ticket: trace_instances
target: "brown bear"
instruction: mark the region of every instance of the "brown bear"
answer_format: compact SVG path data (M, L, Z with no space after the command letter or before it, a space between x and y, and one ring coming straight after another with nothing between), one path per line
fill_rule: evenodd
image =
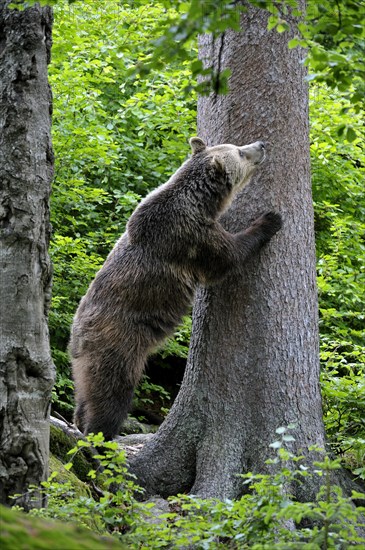
M236 234L230 234L219 224L218 217L230 204L236 193L246 185L255 169L265 159L265 146L260 141L244 146L226 144L209 147L199 138L195 137L190 140L192 155L167 182L150 193L139 205L131 216L125 232L117 242L80 303L74 319L70 346L76 398L75 423L83 433L102 432L107 440L119 433L130 407L134 389L142 376L147 357L176 327L189 308L198 285L209 285L222 280L227 274L268 241L281 227L281 215L272 212L262 215L247 229Z

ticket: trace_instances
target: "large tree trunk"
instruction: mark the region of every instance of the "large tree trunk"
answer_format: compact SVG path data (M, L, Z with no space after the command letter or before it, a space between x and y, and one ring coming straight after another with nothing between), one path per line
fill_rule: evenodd
M205 35L200 41L200 55L217 65L220 56L221 70L228 67L232 70L228 95L200 98L198 108L198 134L210 144L227 143L242 145L261 139L268 142L269 158L225 216L223 222L228 231L237 232L264 211L273 210L282 213L284 227L266 248L221 285L198 292L193 315L193 332L187 369L180 393L169 415L157 434L134 460L131 469L148 491L168 495L188 490L195 494L220 498L237 497L242 491L242 480L235 474L250 471L267 473L265 461L270 454L269 444L275 439L275 428L295 422L293 450L306 452L309 445L325 446L319 383L317 301L315 271L315 251L311 189L308 129L308 96L302 59L304 54L300 49L289 50L287 44L295 29L295 19L291 21L291 33L267 32L267 12L252 8L242 17L243 33L227 32L222 42ZM317 483L308 481L305 486L291 488L298 498L313 498Z
M52 16L51 9L37 6L21 11L8 9L8 0L0 0L0 42L1 56L0 79L1 92L0 125L1 144L0 159L0 294L1 298L0 325L0 502L7 504L15 503L9 497L14 494L23 495L15 501L26 508L41 505L41 493L37 501L31 503L26 491L29 484L38 484L47 477L49 446L49 415L51 391L54 379L54 367L51 359L47 323L47 315L51 288L51 267L47 250L50 230L49 215L49 199L53 162L50 133L51 96L47 78L47 66L50 56Z

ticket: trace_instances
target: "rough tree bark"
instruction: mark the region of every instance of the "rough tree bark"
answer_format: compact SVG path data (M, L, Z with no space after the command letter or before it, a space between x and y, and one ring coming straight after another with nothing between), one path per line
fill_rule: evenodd
M27 509L41 504L43 495L38 494L38 501L30 502L26 490L29 484L38 484L48 476L50 395L54 379L54 367L51 359L47 323L47 317L51 286L51 267L47 250L50 232L49 211L50 184L53 170L53 158L50 133L51 117L51 96L47 78L47 65L50 59L52 12L50 8L34 7L20 11L8 9L9 0L0 0L0 53L1 57L0 78L1 93L0 120L1 147L0 154L0 351L0 503L13 504L10 496L17 493L23 495L16 501Z
M230 89L228 95L200 98L198 108L198 134L210 144L229 142L240 145L260 139L268 142L269 158L225 216L223 223L228 230L235 232L249 225L250 220L266 210L276 210L283 215L284 227L262 252L221 285L198 291L193 314L193 332L187 368L180 392L169 415L157 434L132 461L131 468L147 491L168 495L187 490L204 497L235 498L242 492L242 480L235 474L247 471L267 472L265 461L270 454L269 444L275 439L275 428L295 422L293 450L300 453L315 443L324 448L325 442L319 383L318 329L313 212L311 192L308 126L308 93L302 61L304 54L300 49L288 50L287 41L295 34L296 20L288 16L292 31L282 34L267 31L267 11L251 8L242 17L243 32L228 31L221 40L212 41L209 35L200 40L200 55L221 68L231 68ZM313 498L317 483L308 481L304 486L290 488L299 499Z

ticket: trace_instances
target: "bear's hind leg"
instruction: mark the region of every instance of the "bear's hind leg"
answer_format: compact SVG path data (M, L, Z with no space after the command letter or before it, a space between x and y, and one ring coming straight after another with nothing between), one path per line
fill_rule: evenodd
M129 350L129 357L125 357L125 350L115 349L109 349L98 355L94 354L94 364L90 365L89 372L84 390L84 394L86 406L84 433L94 433L103 432L105 438L109 440L118 435L131 407L134 390L139 381L144 369L145 355L140 349Z
M120 433L120 431L131 407L134 390L134 386L120 384L106 392L103 396L97 395L90 395L90 399L84 429L84 434L92 433L96 434L102 432L106 440L110 440Z
M86 381L88 377L88 370L89 358L85 356L72 357L72 367L74 383L75 408L73 421L77 428L84 434L85 428L87 412L87 400L85 395L85 391L87 387Z
M76 399L76 406L74 414L74 420L73 418L74 423L81 432L84 433L85 429L86 419L86 402L83 400Z

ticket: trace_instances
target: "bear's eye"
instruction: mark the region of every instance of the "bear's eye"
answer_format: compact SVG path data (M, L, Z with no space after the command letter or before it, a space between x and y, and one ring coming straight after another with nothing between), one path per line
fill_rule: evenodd
M244 151L240 150L239 149L239 154L241 158L246 158L246 153Z

